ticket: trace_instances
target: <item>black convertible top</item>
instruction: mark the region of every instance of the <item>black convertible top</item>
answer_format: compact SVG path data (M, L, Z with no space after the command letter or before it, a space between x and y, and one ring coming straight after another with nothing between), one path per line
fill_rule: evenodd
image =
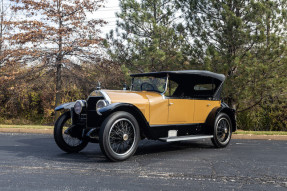
M171 76L174 78L184 75L201 76L214 78L220 80L222 83L225 79L225 75L211 72L210 71L200 70L183 70L179 71L168 71L154 72L146 73L132 74L129 76L134 77L141 77L146 76L159 77L163 77L167 75Z

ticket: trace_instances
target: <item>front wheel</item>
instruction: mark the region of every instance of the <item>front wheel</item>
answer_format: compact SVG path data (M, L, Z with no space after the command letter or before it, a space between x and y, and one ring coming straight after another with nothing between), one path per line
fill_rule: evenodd
M120 111L110 115L103 123L100 130L99 139L100 147L105 156L112 161L122 161L127 159L132 156L135 152L137 148L140 137L139 126L137 121L134 116L126 112Z
M88 142L80 138L81 132L82 131L81 127L76 126L72 128L77 128L72 131L70 130L72 125L71 116L70 111L63 113L57 120L55 124L54 131L54 138L56 143L59 147L61 149L66 152L71 153L79 152L87 146Z
M219 148L226 147L229 143L231 139L232 129L232 124L230 119L228 115L224 113L220 113L216 118L214 126L214 130L213 137L211 140L215 147Z

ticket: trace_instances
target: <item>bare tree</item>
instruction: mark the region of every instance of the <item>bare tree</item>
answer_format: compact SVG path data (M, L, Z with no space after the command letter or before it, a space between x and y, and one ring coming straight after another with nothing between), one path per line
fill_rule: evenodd
M29 63L29 65L38 64L34 61L41 61L42 65L38 70L45 68L46 73L52 69L55 73L55 95L56 93L55 105L59 105L61 102L61 96L63 91L62 82L62 69L65 68L69 69L73 64L76 65L85 62L93 60L99 57L96 53L99 44L102 40L98 35L100 31L96 29L96 26L101 26L106 23L102 20L90 18L95 11L102 6L103 0L10 0L16 3L12 8L15 12L20 12L25 16L17 21L14 21L9 23L15 27L11 38L13 41L13 46L18 47L18 54L22 57L21 62ZM60 115L56 114L55 119Z

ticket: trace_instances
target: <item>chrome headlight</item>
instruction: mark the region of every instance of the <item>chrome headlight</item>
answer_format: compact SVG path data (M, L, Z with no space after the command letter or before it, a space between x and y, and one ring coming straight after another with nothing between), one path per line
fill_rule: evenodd
M85 104L82 100L78 100L78 102L77 100L74 106L74 109L75 113L79 115L82 111L84 106L85 106Z
M102 108L107 106L108 105L107 101L103 100L99 100L96 105L96 109L98 113L98 110Z

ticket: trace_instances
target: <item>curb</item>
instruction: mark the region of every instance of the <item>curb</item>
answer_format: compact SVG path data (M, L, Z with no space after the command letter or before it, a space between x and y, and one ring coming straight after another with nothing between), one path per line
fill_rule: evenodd
M282 140L287 141L287 135L262 135L244 134L232 134L232 139L237 139L256 140ZM0 133L22 133L41 134L53 134L53 129L32 129L14 128L0 128Z

